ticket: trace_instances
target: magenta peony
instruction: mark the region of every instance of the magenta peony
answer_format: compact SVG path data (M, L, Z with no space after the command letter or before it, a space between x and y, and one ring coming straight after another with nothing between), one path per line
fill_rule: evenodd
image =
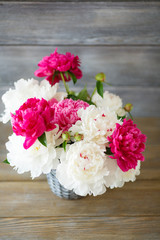
M77 122L77 120L80 120L79 115L78 117L77 111L82 108L86 109L89 105L89 104L83 101L79 100L73 101L75 100L69 99L65 99L63 100L57 104L53 104L54 112L55 110L54 120L55 124L58 124L60 129L60 130L67 131L71 126Z
M25 137L25 141L23 145L25 149L27 149L32 145L33 145L37 138L42 135L45 131L49 131L55 128L56 127L54 123L53 124L54 113L54 109L50 107L49 103L46 100L42 99L42 100L35 98L29 98L13 115L11 112L11 119L12 123L13 131L16 135L20 135Z
M77 79L83 78L82 77L82 73L80 69L79 70L80 62L79 57L72 54L68 52L64 55L65 54L59 54L57 51L57 47L55 51L55 52L51 54L49 55L51 56L46 56L38 63L39 69L34 72L35 76L41 77L45 77L47 78L45 79L49 81L51 85L53 85L61 80L62 80L60 73L60 72L64 72L69 71L75 75ZM71 79L69 75L66 77L64 74L65 81L70 81ZM53 81L53 76L55 72L56 70L56 76L55 74L54 79Z
M110 144L111 151L114 155L115 156L110 156L110 158L117 159L117 163L120 168L123 172L125 172L132 168L135 169L137 165L137 161L140 160L140 161L144 161L144 157L141 153L145 150L145 146L144 143L146 140L146 136L143 134L141 132L136 126L131 119L129 120L124 119L124 121L122 125L118 124L117 122L116 127L112 135L107 138L109 140Z

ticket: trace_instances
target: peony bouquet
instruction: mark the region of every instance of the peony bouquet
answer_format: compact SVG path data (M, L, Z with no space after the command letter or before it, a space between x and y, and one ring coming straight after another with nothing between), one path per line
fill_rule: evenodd
M10 164L20 174L30 171L32 179L42 174L48 174L55 169L57 181L67 190L72 191L79 196L84 196L93 194L94 196L102 194L109 188L122 187L126 181L135 181L136 177L140 172L140 163L145 160L142 154L145 148L146 137L136 126L133 122L131 112L133 106L129 103L123 106L121 98L107 91L103 92L103 85L107 84L104 73L99 73L96 75L95 88L90 95L85 87L78 93L70 90L67 83L72 80L75 85L77 80L82 78L82 74L79 57L68 52L65 54L58 54L57 49L50 56L46 56L38 63L39 69L35 71L35 76L46 78L40 81L33 79L26 80L21 79L14 83L15 87L6 92L2 97L5 108L1 120L4 124L11 120L13 132L5 146L8 150L7 159L3 161ZM61 80L64 85L66 92L58 92L58 86Z

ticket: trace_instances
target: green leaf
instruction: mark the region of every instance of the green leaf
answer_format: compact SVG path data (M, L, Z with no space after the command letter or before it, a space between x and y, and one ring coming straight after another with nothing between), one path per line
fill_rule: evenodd
M79 93L77 97L78 97L78 99L85 101L86 100L90 100L90 96L87 90L86 85Z
M67 99L71 99L70 98L74 100L78 100L77 96L73 94L68 94L67 97Z
M73 72L68 71L68 73L71 77L73 81L74 85L77 81L77 79L75 75L76 74L71 73Z
M65 140L62 144L62 145L64 149L65 152L66 150L67 140L66 142Z
M10 164L6 158L3 162L3 163Z
M112 153L110 148L106 147L106 152L103 152L107 155L113 155L113 153Z
M68 94L67 96L67 100L68 99L78 100L79 98L79 97L73 94ZM88 103L90 105L95 105L96 107L96 104L90 100L82 100L84 101ZM81 100L83 99L79 99Z
M97 91L99 95L103 98L103 83L99 81L97 81L96 84Z
M123 120L127 117L125 116L121 116L117 115L117 119L122 121L123 123Z
M95 105L96 107L96 104L90 100L85 100L85 102L86 102L90 105Z
M45 132L39 137L38 138L39 142L46 147L47 147L47 141Z

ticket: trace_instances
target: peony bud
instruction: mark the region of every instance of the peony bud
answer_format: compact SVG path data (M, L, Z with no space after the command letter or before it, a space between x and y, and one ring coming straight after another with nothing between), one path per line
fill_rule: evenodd
M70 140L70 133L66 131L66 133L65 131L62 135L63 140L66 141Z
M103 73L100 73L96 74L95 78L97 81L104 82L106 79L106 75Z
M76 141L80 141L83 140L84 136L83 135L78 133L77 131L74 136L74 137Z
M133 105L131 103L127 103L124 107L125 111L130 112L131 112L132 108L133 110Z

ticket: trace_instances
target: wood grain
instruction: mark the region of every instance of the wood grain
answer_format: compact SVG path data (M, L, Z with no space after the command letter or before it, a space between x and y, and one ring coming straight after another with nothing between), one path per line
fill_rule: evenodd
M137 175L137 180L156 180L160 179L160 144L158 145L148 145L146 146L146 150L144 154L145 158L145 161L142 163L141 168L141 173L138 177ZM1 163L0 170L0 181L33 181L30 176L30 173L20 174L17 173L10 165ZM36 181L41 181L46 180L46 175L43 175L43 174L39 177L34 179L34 183ZM6 159L6 153L2 154L1 155L1 160ZM3 150L5 152L6 152L4 148L3 146ZM0 152L1 150L2 148L0 148Z
M158 118L136 118L134 121L141 130L142 132L143 133L147 135L147 144L145 154L144 152L145 158L145 162L142 163L141 168L141 174L136 178L139 180L143 179L144 180L153 180L160 179L160 137L159 139L160 133L160 119ZM0 181L32 181L29 173L19 175L13 168L6 164L1 163L0 170ZM5 124L0 123L0 159L1 161L5 159L6 159L7 151L5 147L5 144L8 140L8 136L12 134L12 132L10 124L3 125ZM46 177L47 176L43 175L38 178L37 178L33 181L39 181L46 180Z
M69 218L71 217L64 218L47 217L43 218L12 218L0 219L0 240L12 240L23 239L25 234L25 239L32 240L40 240L53 239L57 240L72 239L96 239L130 240L140 240L144 239L147 240L156 239L158 240L160 235L160 229L158 224L160 220L160 217L104 217L100 218L96 217L88 217L84 218L80 217L76 218L75 217Z
M132 86L155 87L160 87L160 82L159 78L160 72L159 64L160 60L160 47L119 47L115 46L111 47L105 46L67 46L65 47L59 47L58 51L62 53L69 51L76 55L80 56L81 62L81 68L83 72L83 80L78 80L78 85L84 84L86 80L90 89L95 84L94 77L98 72L105 72L108 81L114 86L127 86L134 87ZM30 78L34 77L34 73L37 68L37 64L42 58L44 56L48 55L55 50L56 46L0 46L0 87L12 86L14 81L16 81L21 78Z
M94 2L90 3L72 2L63 4L63 2L40 2L36 3L32 2L21 3L3 2L0 7L0 13L1 33L0 44L14 44L18 45L22 44L29 45L33 44L54 45L71 45L75 44L98 45L110 45L117 44L115 45L127 44L131 45L140 44L148 44L155 45L160 43L159 33L160 29L159 20L160 22L160 17L159 13L160 7L160 3L152 3L148 2L144 3L140 2L141 3L122 3Z
M34 3L39 2L72 2L74 1L72 0L40 0L42 1L38 0L34 0L32 1L33 3L36 2ZM126 2L133 2L133 0L106 0L104 1L100 1L101 3L106 2L114 2L118 3L118 2L122 4ZM11 0L3 1L5 0L0 0L0 2L17 2L15 3L20 2L29 2L31 1L25 0ZM89 2L87 3L97 2L97 0L76 0L74 2ZM152 1L144 0L135 0L134 2L159 2L158 0L150 0Z
M83 87L87 82L89 91L93 91L95 84L94 76L98 72L105 72L107 76L107 79L114 87L104 87L109 90L121 96L124 103L132 102L135 107L133 110L133 114L137 116L160 116L160 105L158 104L160 101L160 83L159 79L160 71L159 65L160 59L160 47L146 47L142 48L138 47L133 48L129 47L115 47L111 48L107 47L60 47L60 52L70 51L79 55L82 61L82 68L84 75L83 80L78 81L76 89L77 91L83 88ZM1 53L0 58L0 94L4 93L10 86L13 86L13 82L21 78L30 78L34 76L34 72L37 68L37 64L42 57L50 53L55 48L34 46L30 47L1 47L0 48ZM2 111L2 103L0 103L0 111Z
M149 116L156 117L160 117L160 104L159 106L160 98L160 88L156 88L138 87L105 87L105 90L111 91L110 92L120 96L123 100L124 106L127 102L132 103L134 107L132 112L133 116L138 117L151 117ZM2 113L4 109L4 105L2 103L1 97L3 93L9 89L8 87L0 90L0 112ZM85 83L85 81L83 87L77 87L75 88L73 87L70 89L74 90L79 91L84 87ZM95 88L89 88L91 94L91 89L93 90ZM61 91L64 90L61 86L60 88Z
M0 163L0 240L48 240L52 239L61 240L83 239L142 240L160 240L160 234L160 156L160 118L153 118L153 116L160 116L160 70L159 66L160 58L160 1L133 1L135 2L116 0L101 2L95 0L81 1L77 0L51 1L42 0L24 1L0 1L0 97L9 87L13 86L13 82L22 77L26 78L33 77L33 73L37 68L37 64L43 56L50 54L58 46L60 52L70 51L80 56L84 75L83 81L78 81L77 90L81 89L87 81L90 92L94 87L94 75L98 72L106 72L107 80L112 83L112 87L105 88L123 97L123 103L132 102L134 105L133 116L152 116L152 118L136 118L135 121L140 129L147 135L147 147L144 154L146 159L141 168L141 173L135 182L126 183L124 187L111 190L100 196L94 197L86 197L79 200L69 201L58 198L50 191L45 174L33 181L28 174L19 175L8 165ZM5 144L7 136L11 134L11 128L7 125L0 124L0 160L4 160L6 156ZM4 107L0 100L0 113Z
M44 176L40 179L36 181L28 181L29 176L20 176L16 177L16 173L10 177L9 166L6 166L5 172L2 164L0 171L0 240L15 240L24 238L30 240L35 239L39 240L54 239L60 240L67 239L115 239L126 240L159 240L160 234L159 226L160 222L160 207L159 203L160 195L160 165L159 156L160 151L159 124L159 118L138 118L134 120L148 138L147 149L145 153L146 159L142 166L141 174L136 182L126 183L124 187L111 190L110 189L103 195L95 197L87 197L74 201L64 200L57 197L50 190ZM4 144L6 137L10 132L9 124L5 125L0 124L0 149L1 157L4 153Z
M141 181L126 183L124 187L111 190L109 189L105 194L95 197L87 197L77 200L65 200L61 199L53 194L50 190L47 182L0 182L0 217L19 217L42 216L53 216L57 217L64 216L71 216L69 217L78 216L76 217L85 216L132 216L159 216L160 212L159 197L160 199L160 180L149 181L145 181L141 180Z

